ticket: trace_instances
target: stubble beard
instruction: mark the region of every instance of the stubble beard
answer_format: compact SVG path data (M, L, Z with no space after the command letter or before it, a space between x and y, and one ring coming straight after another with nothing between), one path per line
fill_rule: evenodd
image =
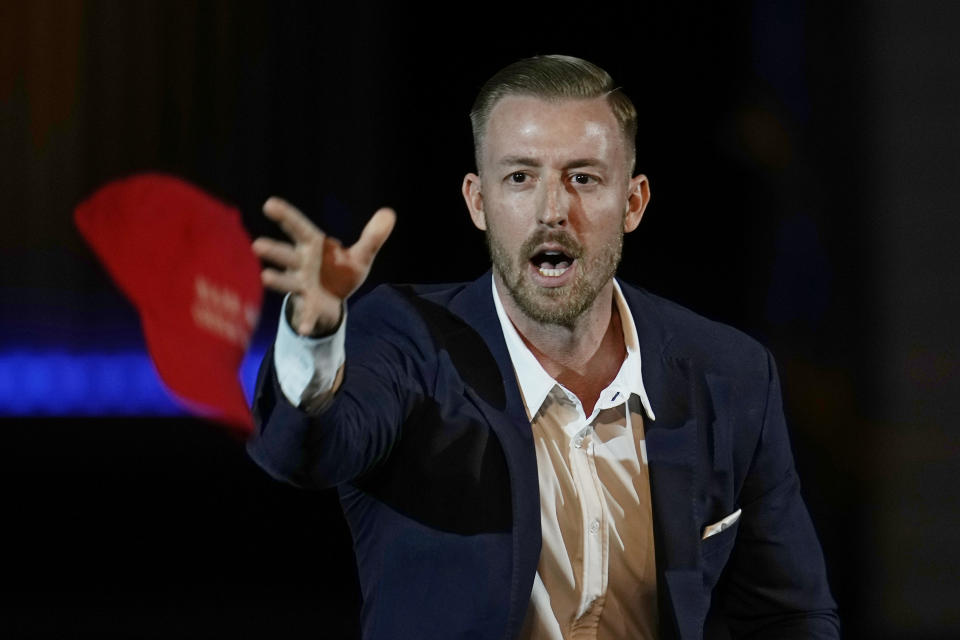
M485 235L492 264L516 304L525 315L540 324L561 326L570 329L574 327L578 318L593 304L602 289L614 276L622 256L623 232L619 232L611 241L604 245L592 256L585 255L579 244L564 231L538 231L525 241L516 257L510 255L489 228ZM558 287L542 287L532 282L528 275L529 260L535 248L545 242L559 243L569 255L576 257L577 274L572 283Z

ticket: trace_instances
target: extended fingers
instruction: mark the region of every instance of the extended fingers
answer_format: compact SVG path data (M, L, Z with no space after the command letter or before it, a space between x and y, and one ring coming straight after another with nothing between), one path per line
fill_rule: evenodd
M360 262L367 264L371 263L376 255L387 239L395 226L396 218L395 212L389 208L380 208L371 218L365 226L358 241L350 249L351 255Z
M320 233L319 229L299 210L281 198L271 197L263 204L263 210L266 216L278 224L289 237L297 242L305 242L310 240Z
M260 258L268 261L287 269L298 269L301 263L300 257L292 245L269 238L265 237L260 237L253 242L252 247L255 254Z
M261 270L261 281L263 285L269 288L282 293L300 293L304 288L302 279L293 272L283 272L269 268Z

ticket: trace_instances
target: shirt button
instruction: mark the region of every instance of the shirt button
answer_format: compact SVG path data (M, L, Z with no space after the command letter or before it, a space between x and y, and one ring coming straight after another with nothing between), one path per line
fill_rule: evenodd
M589 534L596 534L599 530L600 524L598 519L594 519L589 526Z
M574 440L574 446L578 449L582 447L583 441L583 437L581 436L577 436Z

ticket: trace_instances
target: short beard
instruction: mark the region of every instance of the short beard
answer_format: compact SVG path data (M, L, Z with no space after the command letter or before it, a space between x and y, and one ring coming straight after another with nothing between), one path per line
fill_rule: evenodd
M600 248L595 256L584 256L582 247L565 232L542 230L532 235L522 246L518 255L512 258L488 230L484 234L493 266L515 303L526 316L540 324L561 326L572 330L580 316L594 303L602 288L614 277L622 255L623 233L619 233L614 241ZM577 275L573 282L562 287L546 288L537 286L526 277L526 266L534 250L544 242L559 243L567 254L577 259Z

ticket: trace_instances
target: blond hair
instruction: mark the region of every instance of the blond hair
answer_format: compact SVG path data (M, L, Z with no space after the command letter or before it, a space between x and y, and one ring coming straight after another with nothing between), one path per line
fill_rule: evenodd
M583 59L560 55L543 55L519 60L500 70L483 85L477 96L470 113L474 141L475 157L478 169L481 163L481 150L490 115L497 102L506 96L515 95L531 96L547 100L586 99L605 97L625 138L631 174L635 160L635 140L637 132L637 112L631 100L614 83L610 75L603 69Z

